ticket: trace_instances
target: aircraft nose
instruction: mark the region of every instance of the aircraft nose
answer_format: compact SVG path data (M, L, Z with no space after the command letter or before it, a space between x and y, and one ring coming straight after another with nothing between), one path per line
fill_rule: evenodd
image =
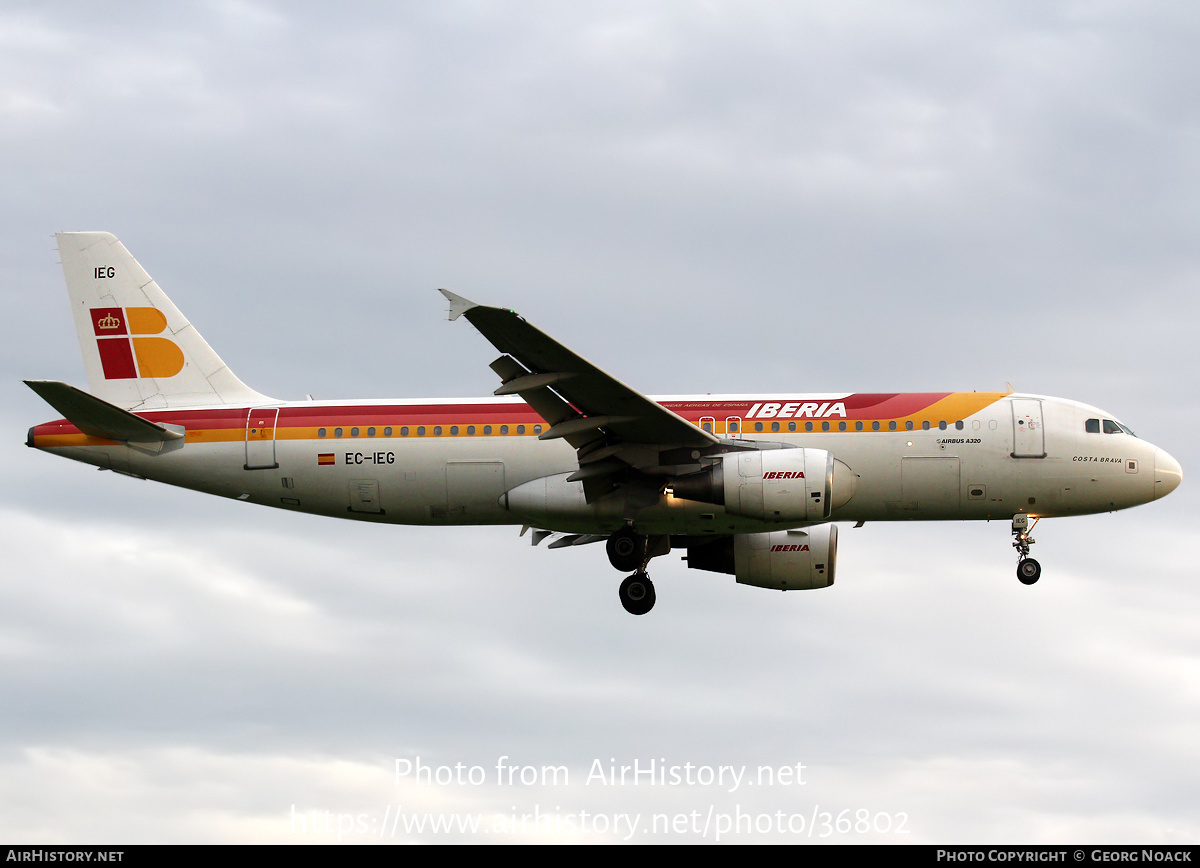
M1154 498L1158 499L1164 497L1180 485L1182 478L1182 469L1178 462L1164 450L1160 448L1155 453Z

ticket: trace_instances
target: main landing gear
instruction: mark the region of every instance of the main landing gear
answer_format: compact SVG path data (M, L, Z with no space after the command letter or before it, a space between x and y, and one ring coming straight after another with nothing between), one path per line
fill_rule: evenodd
M613 533L608 540L606 546L610 562L616 570L624 571L636 570L644 566L647 560L647 553L648 541L646 537L637 533L631 528L626 526Z
M628 613L635 615L642 615L647 613L654 607L656 596L653 584L644 570L640 570L624 579L620 586L619 594L622 605Z
M652 556L669 552L669 539L665 537L651 539L638 533L628 526L613 533L606 544L610 562L615 568L622 571L635 570L633 574L624 579L619 588L621 604L629 614L640 615L648 613L654 606L656 599L654 587L646 572L646 566ZM665 546L665 551L660 551Z
M1039 520L1035 517L1031 525L1028 515L1022 514L1013 516L1012 525L1012 534L1015 540L1012 544L1018 553L1017 577L1022 584L1031 585L1039 580L1041 573L1041 566L1037 561L1029 556L1030 546L1036 542L1030 535Z

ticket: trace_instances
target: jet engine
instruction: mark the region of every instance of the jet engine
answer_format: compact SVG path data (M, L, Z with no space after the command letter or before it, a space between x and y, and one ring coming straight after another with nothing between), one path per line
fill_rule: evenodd
M811 589L829 587L834 581L838 529L832 524L822 524L804 529L729 536L707 543L687 547L687 563L689 568L736 575L736 582L759 587L782 590Z
M672 483L672 493L676 497L724 506L727 513L752 518L785 522L820 522L829 519L832 510L849 501L855 491L856 477L852 470L825 450L810 448L785 448L776 450L747 451L727 454L705 471L677 478Z

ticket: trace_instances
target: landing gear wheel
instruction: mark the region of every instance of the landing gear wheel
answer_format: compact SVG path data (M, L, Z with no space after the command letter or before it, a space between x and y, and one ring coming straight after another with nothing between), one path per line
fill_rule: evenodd
M1012 524L1013 546L1017 551L1018 556L1017 577L1022 584L1031 585L1039 580L1041 573L1040 563L1029 557L1030 547L1036 542L1030 534L1040 519L1036 516L1030 523L1028 515L1019 513L1013 516Z
M648 576L643 572L637 572L627 577L620 585L619 594L622 605L628 613L635 615L642 615L648 613L654 606L656 599L654 587Z
M1024 558L1019 561L1017 569L1017 577L1022 584L1031 585L1035 583L1039 580L1041 573L1041 568L1039 562L1031 558Z
M610 561L614 568L623 572L637 570L642 567L646 559L647 545L647 538L637 533L628 527L624 527L612 534L608 539L606 548Z

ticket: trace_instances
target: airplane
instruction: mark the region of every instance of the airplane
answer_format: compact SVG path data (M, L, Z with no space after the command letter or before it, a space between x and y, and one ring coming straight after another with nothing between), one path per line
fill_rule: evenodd
M646 570L651 559L685 548L688 568L733 575L742 584L783 591L830 587L835 579L838 522L1002 519L1010 522L1020 582L1034 584L1042 569L1030 555L1033 528L1041 518L1114 511L1158 500L1181 484L1181 465L1107 412L1072 400L1008 392L828 393L647 397L588 362L508 309L479 305L443 288L451 320L466 318L501 354L490 366L501 382L492 397L463 400L282 401L257 393L235 376L114 235L98 231L56 235L90 391L55 381L24 381L63 417L29 429L27 446L124 474L272 507L362 521L419 525L520 525L536 545L549 538L551 548L605 542L611 566L629 574L619 585L620 602L629 613L642 616L653 608L657 594Z

